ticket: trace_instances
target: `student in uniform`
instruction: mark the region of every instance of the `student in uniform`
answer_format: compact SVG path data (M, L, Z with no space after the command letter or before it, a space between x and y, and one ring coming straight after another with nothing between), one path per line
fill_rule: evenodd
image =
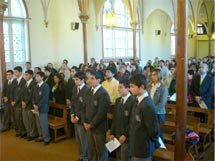
M158 142L159 130L159 125L157 117L155 110L155 106L152 100L149 96L146 90L147 82L145 77L141 74L138 74L131 77L130 82L130 90L133 95L137 97L136 104L133 109L132 112L130 125L129 136L132 161L151 161L154 150L160 146Z
M101 86L100 82L102 78L101 74L99 72L93 71L92 71L89 76L89 83L92 89L88 91L84 107L85 107L84 115L83 118L83 122L84 126L87 131L88 149L89 147L88 154L88 159L91 161L104 161L107 159L107 155L105 149L105 144L107 128L107 114L108 108L110 105L110 98L106 90Z
M38 134L37 133L35 118L33 112L32 114L33 105L32 101L33 95L33 93L35 89L35 85L36 85L34 81L33 80L33 74L34 74L32 70L28 70L25 72L25 76L26 84L24 88L22 99L22 112L23 120L27 134L26 140L30 141L37 137Z
M22 67L18 66L14 68L14 73L15 77L16 77L14 86L12 92L12 99L11 104L13 109L14 107L15 124L17 130L16 131L16 136L19 137L17 136L25 137L26 135L26 130L24 126L22 115L22 97L24 89L26 82L24 78L22 76Z
M44 74L43 72L38 72L37 74L36 72L35 78L37 85L37 86L35 89L34 95L34 99L33 104L34 110L39 112L39 116L40 126L41 126L44 143L44 145L48 145L49 144L51 139L50 136L49 128L48 124L48 120L49 102L49 88L48 84L47 84L43 82ZM39 138L35 141L41 141L41 139ZM40 129L37 125L38 130L40 130ZM38 123L37 124L38 126Z
M13 121L14 121L14 111L11 105L11 99L12 89L15 82L13 78L13 72L12 70L8 70L6 73L7 80L4 82L3 89L3 101L5 105L3 119L3 128L1 130L2 132L7 131L9 131Z
M78 149L80 156L79 161L88 161L87 150L88 152L87 137L87 133L82 123L83 109L83 104L86 98L86 93L89 89L89 88L84 82L85 78L85 74L83 72L79 72L74 75L74 77L75 85L72 91L71 108L71 113L70 111L71 117L71 121L74 125L75 131L75 136L78 147Z
M117 161L130 161L130 152L128 144L129 142L128 143L129 137L128 139L129 129L129 125L132 108L135 102L135 101L134 97L130 94L129 89L129 81L128 79L124 79L119 82L118 91L121 97L117 98L116 101L114 110L114 114L112 122L112 124L110 132L110 139L117 138L119 141L121 145L116 151L116 155Z

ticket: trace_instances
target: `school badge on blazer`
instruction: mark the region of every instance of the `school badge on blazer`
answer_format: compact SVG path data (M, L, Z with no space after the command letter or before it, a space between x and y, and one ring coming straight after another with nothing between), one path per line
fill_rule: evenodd
M141 122L141 120L139 115L136 115L135 118L137 122Z
M96 100L93 102L94 106L97 106L98 105L98 101Z
M126 110L125 109L124 114L126 117L129 115L129 112Z

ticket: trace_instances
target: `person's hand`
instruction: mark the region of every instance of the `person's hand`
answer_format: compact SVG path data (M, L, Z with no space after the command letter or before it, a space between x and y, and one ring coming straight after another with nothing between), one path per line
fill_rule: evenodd
M111 140L112 140L116 137L114 135L110 135L109 138Z
M15 101L12 101L11 104L13 107L15 105Z
M79 123L78 122L78 118L73 115L71 117L71 122L75 124Z
M195 96L195 99L197 103L200 103L201 99L201 97L197 96Z
M6 97L3 98L4 103L7 103L8 102L8 98Z
M90 124L84 123L84 126L87 131L88 131L92 128Z
M119 141L121 145L125 143L126 139L126 138L123 134L121 137L120 135Z
M66 102L67 106L71 106L71 101L68 99L66 99Z

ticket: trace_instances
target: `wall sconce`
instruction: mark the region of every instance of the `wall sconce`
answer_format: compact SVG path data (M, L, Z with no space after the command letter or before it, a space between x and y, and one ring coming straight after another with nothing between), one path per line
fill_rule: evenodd
M71 22L71 30L73 30L74 31L79 29L79 23L77 22Z
M161 34L161 30L155 30L155 35L160 35Z

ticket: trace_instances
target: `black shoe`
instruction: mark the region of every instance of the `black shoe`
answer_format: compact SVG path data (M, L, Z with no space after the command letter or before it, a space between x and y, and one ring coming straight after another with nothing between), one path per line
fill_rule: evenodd
M43 140L44 139L39 137L35 139L35 142L42 142Z
M50 141L46 141L48 142L44 142L44 145L49 145Z
M26 139L27 138L27 134L22 134L21 137L22 138Z
M19 137L22 135L19 133L18 133L14 136Z
M79 159L76 161L83 161L83 159Z
M6 132L10 130L11 129L4 129L0 130L0 132Z
M31 141L35 139L35 137L28 137L27 141Z

